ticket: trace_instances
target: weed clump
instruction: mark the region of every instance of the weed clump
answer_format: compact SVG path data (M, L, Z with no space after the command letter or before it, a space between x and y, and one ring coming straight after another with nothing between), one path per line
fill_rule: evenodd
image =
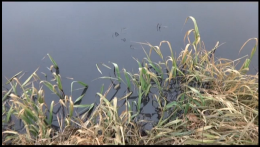
M129 144L134 145L141 145L158 144L162 145L207 144L235 145L258 144L258 73L255 75L247 75L250 63L258 45L258 38L249 39L242 47L241 50L247 42L254 39L256 43L251 53L250 58L247 58L239 70L237 70L236 63L245 57L233 61L223 58L215 59L214 53L220 45L218 41L212 50L208 52L205 48L204 44L201 40L196 20L190 16L185 22L190 18L194 24L194 29L188 30L183 40L188 40L187 47L175 58L170 42L166 41L161 41L159 46L154 46L149 43L140 43L146 56L141 63L134 58L139 66L139 73L133 73L127 72L126 69L119 70L119 66L113 62L115 77L99 77L103 79L110 79L112 82L108 89L104 92L104 85L102 85L101 91L96 93L99 97L99 103L96 107L94 103L90 104L79 104L87 91L88 85L80 81L73 81L71 84L71 95L65 95L63 88L58 65L48 53L48 55L53 64L50 69L54 78L53 81L41 80L37 74L38 69L22 84L19 75L23 72L20 72L8 80L7 84L11 85L11 89L3 90L2 105L2 144L24 144L29 145L38 144L59 145L63 144L90 145L116 144L125 145ZM146 119L140 119L143 108L149 100L153 104L158 120L154 122L150 130L144 129L143 124L149 123ZM126 95L120 98L115 97L111 100L107 100L107 95L110 91L112 87L118 91L123 83L127 88ZM53 99L50 106L46 105L43 87L44 85L60 99L56 103ZM83 86L83 92L73 103L72 99L73 83L77 83ZM12 126L12 116L15 116L15 118L22 121L25 133L21 133ZM167 43L171 54L165 58L162 54L160 48L163 43ZM155 63L151 59L151 55L153 51L160 57L161 61ZM85 111L76 116L73 115L74 108L85 108ZM52 108L57 107L61 108L62 114L55 113ZM193 31L195 40L192 44L190 41L189 36ZM56 116L59 126L53 126L53 120ZM136 100L131 100L132 93L137 93ZM149 54L142 45L150 47ZM23 91L20 96L17 91L18 87ZM124 111L118 112L120 107L125 107ZM124 100L123 105L119 106L118 103ZM98 65L96 64L98 71L102 73ZM36 88L35 83L38 83L40 88ZM102 63L106 68L111 69L110 67ZM56 71L52 72L53 66ZM120 75L124 72L124 76ZM113 83L117 81L118 84Z

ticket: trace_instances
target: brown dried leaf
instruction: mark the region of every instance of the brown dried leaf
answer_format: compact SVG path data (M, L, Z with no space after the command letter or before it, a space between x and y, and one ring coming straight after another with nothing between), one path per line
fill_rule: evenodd
M197 123L198 121L199 123L197 116L195 114L191 113L187 114L186 117L187 117L189 121Z

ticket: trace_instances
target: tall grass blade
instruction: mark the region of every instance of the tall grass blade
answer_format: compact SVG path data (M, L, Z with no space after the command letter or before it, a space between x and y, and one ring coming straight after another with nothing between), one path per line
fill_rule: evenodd
M39 82L42 83L47 87L53 92L55 93L53 89L53 85L47 81L43 81Z
M33 74L21 85L24 86L30 81L34 74L38 71L39 67L33 72Z
M54 101L53 102L52 100L50 109L49 112L50 110L49 114L48 125L51 126L53 118L53 113Z
M151 86L151 84L149 84L145 91L145 98L147 96L150 90Z
M13 105L12 105L9 110L6 117L6 122L7 124L10 120L11 115L12 115L15 110L13 109ZM3 106L2 105L2 107L3 107Z
M124 69L123 69L125 77L127 82L127 86L129 90L131 89L131 85L129 77L127 74L126 70Z
M74 108L85 108L89 107L91 109L94 105L94 103L90 104L89 106L89 104L81 105L74 105Z
M82 95L79 97L74 101L74 105L78 103L78 102L82 100L82 99L85 95L86 94Z
M71 99L71 96L69 102L70 102L69 113L69 117L72 118L74 107L73 103Z
M58 86L59 90L62 91L63 91L63 89L60 76L59 75L55 75Z
M88 85L83 82L79 81L76 81L84 87L88 87Z
M169 103L164 107L165 109L165 111L173 107L174 106L178 106L179 108L179 104L175 101L173 101Z
M142 93L141 86L139 86L139 91L138 96L139 94L137 106L137 110L140 114L141 107L142 95Z
M136 59L133 57L134 60L136 60L139 66L139 68L142 68L142 66L140 62Z
M33 76L33 74L21 85L24 86L30 81Z
M49 58L54 66L55 69L59 69L58 65L57 64L52 57L48 54L47 54Z
M71 95L72 97L73 85L75 82L76 82L83 86L83 87L87 88L89 86L83 82L79 81L74 81L72 82L71 83Z
M100 90L100 93L103 94L104 88L104 84L102 84L102 86Z
M117 75L117 77L120 84L121 82L121 78L119 68L117 64L112 62L110 62L114 65Z
M131 120L135 118L135 117L139 115L140 112L138 111L137 113L131 116Z
M11 93L12 89L10 89L2 98L2 104L6 99L7 97L8 99L8 95Z
M187 103L185 107L184 113L185 117L188 112L189 108L189 103Z
M143 47L142 47L147 57L148 58L143 58L146 59L149 63L149 65L153 67L153 70L154 68L157 73L160 73L160 77L161 76L163 76L162 71L158 68L155 66L155 63L154 65L150 58L146 52ZM162 77L162 78L163 78L164 77Z
M13 78L17 77L18 75L22 73L22 71L21 71L16 74L6 82L6 85L10 83L11 82Z
M193 43L193 44L197 46L197 44L198 44L200 40L200 36L198 26L194 17L190 16L186 18L184 25L186 24L186 23L189 18L193 21L194 25L195 33L194 32L195 39Z

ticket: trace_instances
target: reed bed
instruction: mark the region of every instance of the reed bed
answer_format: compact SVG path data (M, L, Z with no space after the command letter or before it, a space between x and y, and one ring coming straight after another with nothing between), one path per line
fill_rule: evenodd
M119 68L118 64L110 62L114 69L102 63L104 67L113 70L115 77L107 76L100 77L99 79L108 79L113 82L105 92L103 84L101 90L96 93L99 98L99 104L79 104L87 91L88 85L80 81L72 81L70 95L65 95L59 71L59 67L52 57L48 55L53 64L49 67L54 79L50 81L40 79L37 73L38 69L24 82L20 81L23 72L18 73L6 82L11 88L2 91L2 144L47 145L103 145L107 144L120 145L150 145L154 144L163 145L209 144L230 145L258 144L258 75L248 75L249 66L258 45L258 38L248 39L238 52L240 52L248 41L255 40L256 42L249 57L245 59L244 63L240 68L236 67L237 63L243 60L246 56L232 61L228 59L220 58L215 59L214 54L219 46L219 41L212 50L207 51L200 37L198 26L195 19L190 16L185 22L190 19L194 22L194 29L188 30L183 39L188 41L185 48L178 57L174 56L173 49L169 41L161 41L159 46L154 46L149 43L140 43L146 56L141 62L134 58L139 66L139 73L133 73ZM158 121L153 123L153 127L149 130L145 130L142 124L149 121L140 118L145 101L148 97L152 103L158 115ZM119 90L122 85L127 87L126 95L118 99L116 95L112 100L108 100L107 95L112 88ZM82 85L84 90L79 98L72 102L72 94L74 82ZM46 103L43 86L47 87L49 91L55 94L57 98L52 101L49 107ZM22 122L24 133L15 129L12 123L11 115ZM161 48L162 43L167 43L171 54L165 57L162 55ZM161 61L154 62L150 59L153 52L160 57ZM79 115L73 115L76 108L85 108L84 112ZM133 101L128 100L133 93L137 93L137 99ZM62 112L57 113L53 112L53 107L59 107ZM57 119L59 127L53 127L53 118ZM195 40L191 42L188 36L193 32ZM100 66L96 64L97 70L102 74ZM125 107L124 111L118 112L121 107ZM123 105L119 106L119 101L124 101ZM21 95L17 94L19 90L23 91ZM174 91L177 95L173 96Z

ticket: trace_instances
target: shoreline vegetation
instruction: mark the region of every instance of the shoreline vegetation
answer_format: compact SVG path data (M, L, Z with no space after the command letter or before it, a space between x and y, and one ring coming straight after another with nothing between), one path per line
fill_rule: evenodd
M118 145L179 145L194 144L199 145L206 144L235 145L258 144L258 75L247 75L250 63L258 45L258 38L252 38L246 41L241 47L240 52L248 41L256 42L250 54L233 61L228 59L220 58L215 58L214 54L219 46L219 41L212 50L207 51L201 39L196 21L193 17L189 15L184 24L190 19L194 25L194 29L188 30L184 37L186 44L185 49L181 51L178 57L174 56L171 44L167 41L161 41L158 47L147 43L140 43L146 56L141 62L134 58L139 66L139 73L131 73L125 69L120 69L118 64L111 62L111 65L101 64L113 72L116 77L106 76L97 79L107 79L112 81L108 89L104 89L104 83L96 94L99 98L99 104L80 104L88 89L87 83L74 80L71 84L71 91L64 94L63 87L58 65L51 56L47 54L53 65L49 68L54 78L53 80L41 79L38 75L39 68L32 73L24 82L19 79L23 76L23 72L19 72L2 85L9 85L10 89L2 89L2 145L10 144L15 145L103 145L107 144ZM147 98L151 102L158 116L157 122L153 122L151 130L145 130L143 125L149 122L140 117ZM127 87L126 95L120 98L114 97L111 101L106 98L112 87L118 91L122 85ZM73 86L76 82L83 87L82 95L72 102L73 92ZM23 132L16 130L12 124L12 116L23 123ZM160 47L163 43L167 44L171 54L163 57ZM52 103L48 106L45 101L45 93L55 93ZM151 60L151 54L157 54L162 61L156 62ZM138 96L135 100L130 100L130 96L134 93L134 89ZM85 108L82 112L74 114L75 108ZM53 119L57 119L59 127L53 127ZM189 37L193 32L195 40L191 42ZM240 68L236 67L236 63L245 62ZM119 101L125 101L124 105L118 106ZM122 107L126 108L121 113L117 110ZM54 107L59 109L59 113L53 112ZM97 69L101 74L100 65L96 64ZM149 50L144 48L149 46ZM43 91L43 87L48 88Z

